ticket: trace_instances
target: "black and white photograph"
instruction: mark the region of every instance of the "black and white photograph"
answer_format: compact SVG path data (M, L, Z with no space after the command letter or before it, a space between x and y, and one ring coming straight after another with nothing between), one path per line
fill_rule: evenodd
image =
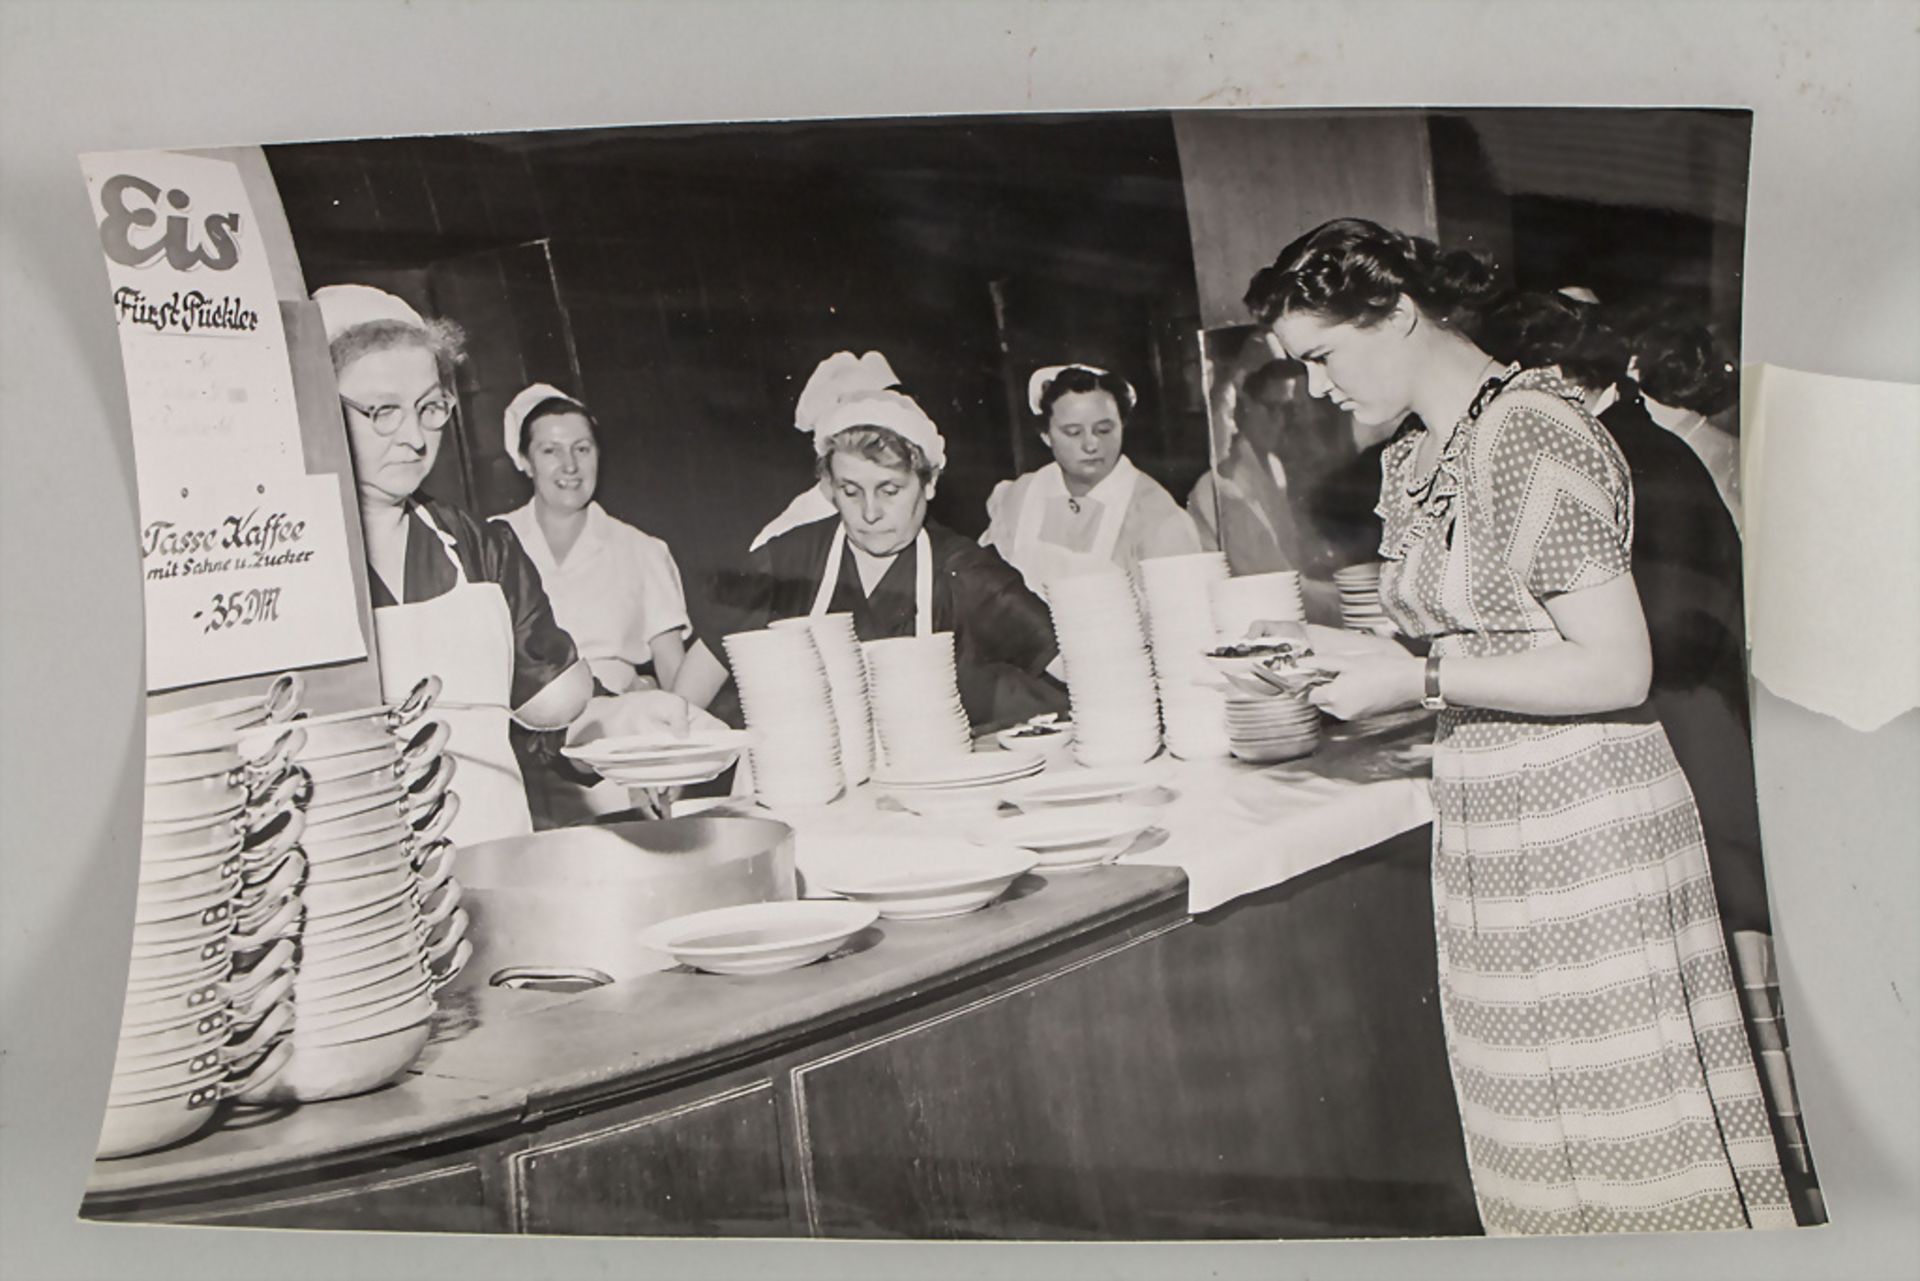
M81 157L124 364L137 478L148 694L133 936L112 1077L81 1216L100 1221L430 1233L1107 1242L1671 1233L1822 1225L1828 1213L1799 1101L1758 817L1742 578L1741 319L1752 113L1731 107L1123 111L650 125L97 153Z

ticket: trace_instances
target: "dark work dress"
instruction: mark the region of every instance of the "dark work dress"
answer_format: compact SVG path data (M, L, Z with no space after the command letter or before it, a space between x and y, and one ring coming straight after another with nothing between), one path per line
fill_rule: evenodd
M1706 468L1687 444L1652 420L1638 396L1630 391L1600 417L1627 460L1634 493L1634 540L1630 562L1648 624L1654 665L1650 698L1695 797L1701 819L1724 929L1770 932L1757 810L1746 669L1740 537Z
M930 521L925 525L934 563L932 630L954 632L959 693L971 723L979 732L1003 728L1038 714L1068 710L1066 688L1043 671L1058 653L1048 608L997 553ZM761 628L775 620L805 616L811 610L839 521L827 520L801 526L776 537L748 556L742 567L717 574L710 590L691 601L697 629L715 655L725 664L724 635ZM857 635L864 641L913 635L917 549L910 544L891 564L870 597L863 591L852 551L845 554L827 612L852 614ZM712 711L733 726L743 723L736 690L730 681L716 699Z

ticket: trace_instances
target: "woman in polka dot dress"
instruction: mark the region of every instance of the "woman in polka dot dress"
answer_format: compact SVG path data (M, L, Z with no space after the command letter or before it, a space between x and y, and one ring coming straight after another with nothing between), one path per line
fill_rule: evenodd
M1441 1012L1477 1201L1489 1234L1686 1230L1794 1225L1727 958L1697 812L1663 730L1645 706L1651 668L1647 632L1631 573L1632 493L1619 449L1580 406L1580 392L1548 372L1500 366L1466 336L1497 286L1484 262L1361 220L1337 220L1299 239L1251 283L1247 304L1309 374L1309 386L1387 439L1410 412L1426 425L1393 438L1382 458L1382 603L1405 635L1431 641L1425 660L1390 642L1365 643L1314 628L1323 663L1340 674L1312 695L1327 712L1347 720L1423 704L1440 709L1432 789L1436 814L1433 877Z

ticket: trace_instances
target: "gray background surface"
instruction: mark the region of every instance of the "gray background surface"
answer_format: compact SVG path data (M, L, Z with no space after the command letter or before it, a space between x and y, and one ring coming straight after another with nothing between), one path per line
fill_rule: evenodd
M1021 3L347 4L0 4L0 433L0 915L0 1277L198 1277L858 1276L1665 1277L1894 1277L1920 1272L1920 1113L1916 1113L1916 903L1920 901L1920 713L1866 736L1762 694L1757 711L1762 808L1803 1101L1835 1222L1822 1232L1685 1238L1167 1247L957 1247L413 1238L97 1226L75 1220L107 1081L124 970L138 809L141 624L130 437L104 275L75 156L85 150L681 120L1170 106L1500 104L1714 104L1756 109L1745 338L1747 358L1846 376L1920 381L1920 75L1920 3Z

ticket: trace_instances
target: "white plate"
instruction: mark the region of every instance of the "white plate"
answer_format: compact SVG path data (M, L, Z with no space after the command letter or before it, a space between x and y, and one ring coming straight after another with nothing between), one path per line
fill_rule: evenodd
M958 842L911 841L874 846L870 855L844 854L808 875L809 884L875 907L887 919L926 920L955 916L978 910L1000 897L1018 878L1034 868L1039 860L1031 851L1003 846L991 847Z
M656 924L636 936L642 945L671 955L677 962L714 973L747 975L777 972L808 964L830 953L879 918L879 911L870 905L848 901L819 900L752 904L694 913Z
M590 765L640 765L666 762L690 755L698 756L737 751L750 744L750 735L743 731L711 730L692 734L684 739L671 739L648 735L631 735L605 738L561 748L562 755Z
M986 751L968 753L937 761L921 762L876 772L873 781L886 788L936 788L973 786L1018 779L1037 772L1045 766L1044 758L1032 752Z
M1011 785L1002 794L1004 799L1022 808L1053 805L1084 804L1116 798L1152 786L1151 781L1136 769L1090 769L1052 772Z
M1156 821L1153 812L1144 806L1108 804L1037 810L980 824L973 829L970 838L991 846L1017 846L1041 854L1043 866L1050 855L1118 842L1130 844Z

